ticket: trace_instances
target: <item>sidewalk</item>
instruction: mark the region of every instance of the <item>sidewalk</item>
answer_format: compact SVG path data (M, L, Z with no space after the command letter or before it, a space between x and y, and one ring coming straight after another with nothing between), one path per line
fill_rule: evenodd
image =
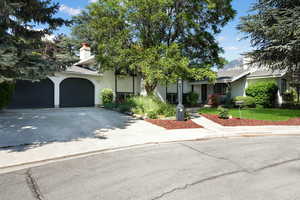
M270 126L256 127L223 127L203 117L200 117L192 120L205 128L190 129L166 130L142 120L137 121L125 129L117 129L110 131L103 130L98 133L98 138L90 138L72 141L70 142L56 142L44 144L3 149L0 149L0 172L4 172L29 167L31 164L36 165L42 164L44 162L57 160L72 157L87 155L103 151L116 150L120 148L127 148L141 145L190 140L199 140L203 139L242 136L249 135L286 135L300 135L300 127L284 127L278 126L274 127Z

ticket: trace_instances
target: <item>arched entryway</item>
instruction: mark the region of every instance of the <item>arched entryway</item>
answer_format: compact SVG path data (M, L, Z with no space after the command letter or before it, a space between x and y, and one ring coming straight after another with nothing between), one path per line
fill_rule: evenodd
M14 109L23 108L53 108L54 106L54 84L50 79L46 78L46 79L38 81L38 82L27 81L21 80L16 82L15 90L13 95L12 100L8 108Z
M67 78L60 83L60 107L91 107L95 105L95 90L94 86L92 82L86 79L80 78Z

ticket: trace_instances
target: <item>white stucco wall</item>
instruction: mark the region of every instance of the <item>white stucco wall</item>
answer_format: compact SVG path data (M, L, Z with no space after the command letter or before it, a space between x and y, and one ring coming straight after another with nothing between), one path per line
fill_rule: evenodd
M244 96L246 95L245 92L247 85L247 80L246 78L242 78L232 83L231 84L231 98L233 98L239 96Z

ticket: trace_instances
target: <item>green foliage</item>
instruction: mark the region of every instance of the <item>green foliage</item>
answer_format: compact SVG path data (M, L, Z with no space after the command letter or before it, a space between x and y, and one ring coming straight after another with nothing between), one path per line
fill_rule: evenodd
M148 94L152 93L158 83L174 82L180 77L187 79L201 80L205 78L212 80L216 79L216 74L210 69L214 66L222 66L225 60L219 56L223 51L219 45L215 38L215 34L220 33L222 27L234 17L235 13L231 5L231 0L222 1L221 3L217 0L205 0L197 1L189 0L185 1L179 0L134 0L130 1L126 0L103 0L92 4L86 9L89 10L76 18L80 21L75 29L74 33L82 38L90 38L98 44L96 52L96 58L103 70L111 70L118 66L118 70L128 71L128 68L136 73L140 74L145 82L145 88ZM81 27L86 27L86 31Z
M55 3L51 3L51 0L44 1L38 0L30 0L26 1L22 0L0 0L0 14L1 12L0 22L0 79L10 80L15 79L31 79L36 80L41 79L58 71L65 69L65 64L57 54L55 44L44 39L48 35L52 34L54 30L63 25L69 25L69 21L64 20L61 18L55 18L54 15L59 11L59 4Z
M104 108L112 110L116 109L118 106L118 104L114 103L105 103L107 104L103 104Z
M276 83L274 82L259 82L249 86L246 90L246 95L251 97L255 98L255 100L256 104L267 108L273 107L275 104L277 95L278 87Z
M149 117L151 119L157 119L158 117L158 115L156 111L154 110L150 110L149 112L148 110L147 117Z
M190 105L196 105L198 101L199 95L198 94L193 92L189 92L187 95L186 100L187 104Z
M126 103L119 104L118 106L118 110L123 113L131 112L132 106L130 103L124 102Z
M136 96L138 97L133 97L127 102L131 105L132 109L130 110L136 114L146 115L148 116L154 113L158 116L159 115L163 115L166 117L176 116L175 115L175 111L176 113L175 106L169 104L161 101L161 100L156 97L152 96Z
M268 67L272 69L287 69L294 70L295 68L299 69L300 57L300 50L299 46L300 38L300 0L258 0L251 9L253 14L242 17L240 24L238 27L239 30L247 34L247 38L251 39L252 46L255 47L255 50L247 54L251 59L252 62L264 67Z
M284 92L282 95L284 101L287 102L293 102L295 98L295 93L294 93L291 91L287 92Z
M235 104L238 101L243 101L243 103L241 107L244 108L254 108L256 105L256 101L254 97L248 96L238 96L234 98L233 101Z
M12 95L13 95L14 88L14 84L13 84L9 82L4 82L0 83L0 109L2 109L8 105L10 103Z
M113 99L114 95L112 89L106 88L102 90L101 93L102 104L109 104L113 102Z
M225 108L221 107L219 107L218 110L218 114L219 118L224 119L229 119L229 110Z

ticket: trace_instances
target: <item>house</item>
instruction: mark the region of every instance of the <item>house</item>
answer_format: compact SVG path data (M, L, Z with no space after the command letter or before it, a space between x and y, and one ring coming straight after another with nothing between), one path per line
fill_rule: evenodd
M96 61L91 52L90 48L85 42L80 50L80 61L76 63L65 71L54 73L56 74L38 82L22 81L17 81L15 91L9 108L42 108L65 107L85 107L98 105L102 103L100 95L102 89L106 88L110 88L114 91L116 100L121 101L131 95L145 95L144 83L142 79L138 74L124 75L112 70L100 73L95 70ZM280 90L278 93L278 103L282 104L282 93L287 89L287 82L285 78L285 73L280 71L270 71L266 69L255 69L246 65L248 64L241 59L232 62L225 66L224 69L218 71L218 77L215 84L204 81L183 81L183 91L184 95L192 91L199 94L199 103L205 104L208 100L208 97L213 94L225 95L230 90L231 97L240 96L244 96L247 86L258 81L274 80L278 83ZM167 84L156 87L155 94L162 100L172 103L176 103L178 90L177 84Z
M246 96L246 90L249 85L259 82L272 81L276 82L278 86L279 90L277 96L277 104L280 105L283 103L283 93L287 91L288 87L287 75L285 70L275 70L275 71L265 68L261 68L249 65L246 59L240 58L242 59L235 60L224 66L225 67L217 72L217 78L216 83L212 84L207 81L201 81L189 82L193 87L194 92L198 93L200 95L199 102L203 103L207 102L209 96L213 94L222 95L228 95L232 98L239 96Z

